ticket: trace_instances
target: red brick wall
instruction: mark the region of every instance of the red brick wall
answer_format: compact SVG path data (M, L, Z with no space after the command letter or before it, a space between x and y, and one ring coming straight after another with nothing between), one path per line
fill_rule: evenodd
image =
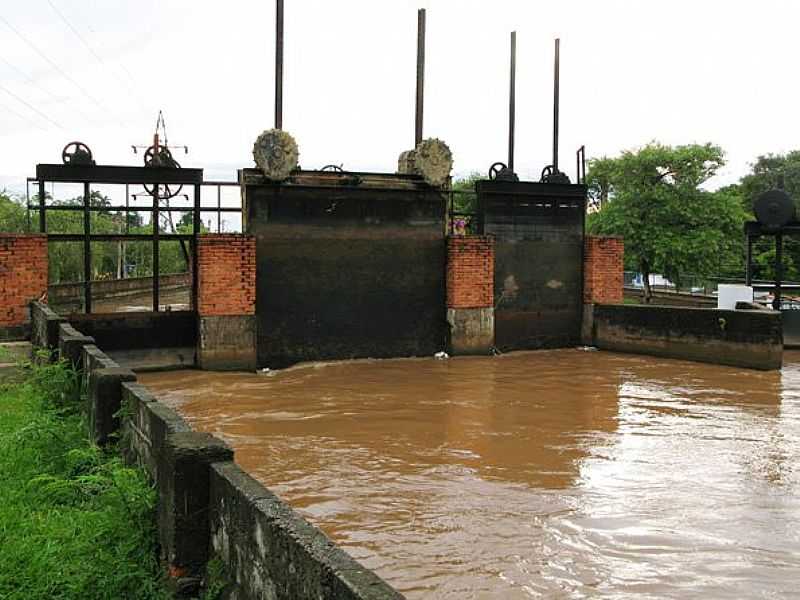
M494 254L494 238L490 236L450 236L447 243L446 299L448 308L485 308L493 306Z
M240 234L211 234L198 236L198 313L202 316L226 316L255 314L256 275L256 249L254 236Z
M48 259L47 236L43 234L16 234L0 233L0 327L14 327L23 325L29 318L29 302L40 298L47 289L48 277Z
M623 272L624 242L622 238L616 237L587 236L585 240L584 267L584 303L593 303L604 304L623 303Z

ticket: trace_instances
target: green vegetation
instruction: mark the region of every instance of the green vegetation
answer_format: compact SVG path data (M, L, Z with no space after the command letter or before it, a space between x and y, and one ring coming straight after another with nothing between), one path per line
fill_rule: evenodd
M729 188L711 192L703 187L724 163L722 149L710 144L671 147L652 143L638 150L623 152L619 158L601 158L591 162L587 180L591 196L602 202L602 210L587 217L587 230L592 233L620 235L625 239L626 268L642 273L645 283L645 302L651 297L649 278L650 273L660 273L680 287L687 275L707 277L723 274L729 269L734 276L742 276L744 260L743 224L747 217L738 190Z
M103 279L152 276L152 244L148 239L140 242L93 242L92 247L92 278L96 280ZM49 273L50 283L83 281L83 242L62 242L49 245ZM152 232L152 225L144 223L138 213L130 213L126 224L125 213L102 210L91 213L90 230L94 233L102 234L121 233L127 231L133 234L147 234ZM27 231L27 215L23 200L12 197L4 192L0 192L0 232L20 233ZM187 272L188 268L188 244L172 241L162 241L160 248L159 274ZM48 233L83 233L83 213L79 211L47 211ZM163 233L191 233L191 213L184 213L180 220L174 222L170 217L171 213L163 213L159 230ZM96 207L110 206L110 200L98 192L92 192L89 203ZM83 197L54 201L48 196L48 205L83 205ZM34 212L30 216L35 230L38 220L38 213ZM38 197L33 196L32 204L38 203Z
M124 466L115 451L104 452L89 442L78 400L78 376L63 364L27 366L23 383L0 385L0 559L0 597L6 600L53 599L165 599L169 597L158 578L154 511L155 494L142 471Z

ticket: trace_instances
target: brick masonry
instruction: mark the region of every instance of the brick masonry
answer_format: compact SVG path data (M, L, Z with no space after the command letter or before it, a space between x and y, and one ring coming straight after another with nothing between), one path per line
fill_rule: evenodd
M492 307L494 303L494 238L490 236L453 236L448 238L447 247L446 297L447 308L485 308Z
M623 238L617 237L586 236L585 240L584 263L584 304L618 304L623 302L623 277L624 243Z
M256 245L254 236L239 234L213 234L199 236L198 241L198 312L200 316L222 316L251 315L255 314L256 274Z
M0 328L21 327L30 321L29 303L38 299L47 291L48 275L48 259L47 236L42 234L16 234L0 233Z
M197 364L200 368L208 370L238 370L253 371L257 366L256 343L257 324L255 315L256 289L256 245L254 236L240 234L214 234L199 236L198 241L198 326Z

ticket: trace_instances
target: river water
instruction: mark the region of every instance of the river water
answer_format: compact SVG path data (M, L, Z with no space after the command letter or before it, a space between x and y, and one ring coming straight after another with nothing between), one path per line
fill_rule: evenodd
M787 353L782 372L763 372L601 352L563 350L512 354L494 358L412 359L307 365L271 374L226 374L191 371L143 374L140 379L199 429L218 434L234 446L238 463L409 598L510 599L538 597L678 598L799 597L800 576L800 353Z

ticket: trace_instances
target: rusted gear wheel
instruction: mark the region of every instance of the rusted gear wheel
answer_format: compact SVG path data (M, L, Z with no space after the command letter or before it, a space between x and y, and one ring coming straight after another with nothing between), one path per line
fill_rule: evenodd
M94 165L95 163L92 157L92 153L89 147L85 144L79 141L74 141L66 144L62 151L62 162L66 165Z
M145 152L144 157L144 163L146 167L155 167L181 169L180 165L173 157L169 149L163 146L156 149L156 146L149 146ZM177 196L181 192L183 185L171 186L168 184L161 184L158 189L158 198L164 200ZM145 184L143 188L152 196L155 190L155 185Z

